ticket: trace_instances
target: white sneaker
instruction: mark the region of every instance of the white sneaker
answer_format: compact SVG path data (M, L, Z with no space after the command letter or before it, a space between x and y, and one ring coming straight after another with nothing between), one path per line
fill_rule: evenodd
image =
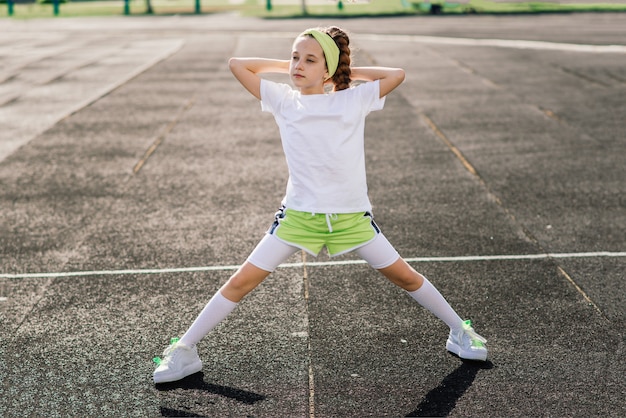
M154 383L161 383L177 381L185 377L198 372L202 370L202 363L198 355L196 346L189 347L180 342L178 338L172 338L169 345L163 353L163 358L156 357L153 360L158 366L153 374Z
M451 331L446 344L446 349L463 359L484 361L487 359L488 353L485 344L487 340L475 332L471 325L471 320L463 321L462 328L455 332Z

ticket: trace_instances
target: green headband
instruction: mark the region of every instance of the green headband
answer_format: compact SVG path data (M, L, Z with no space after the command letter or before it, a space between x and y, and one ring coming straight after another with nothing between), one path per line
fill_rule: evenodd
M302 33L300 36L309 35L313 36L318 42L321 46L323 50L325 56L329 77L330 79L336 71L338 66L339 60L340 51L337 45L331 36L324 32L315 29L311 29Z

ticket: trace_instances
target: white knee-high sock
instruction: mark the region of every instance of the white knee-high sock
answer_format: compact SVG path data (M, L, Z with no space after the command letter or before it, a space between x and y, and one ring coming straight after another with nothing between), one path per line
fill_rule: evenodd
M447 324L451 330L457 330L460 328L463 321L434 286L424 277L423 285L418 289L411 292L407 291L408 294L421 305L427 309L437 317Z
M196 344L225 318L237 307L238 303L230 301L226 298L218 291L209 301L201 312L180 340L184 344L188 346L192 346Z

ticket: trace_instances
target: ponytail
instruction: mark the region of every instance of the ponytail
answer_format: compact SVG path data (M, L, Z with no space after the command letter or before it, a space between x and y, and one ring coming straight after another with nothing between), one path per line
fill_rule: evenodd
M335 41L340 51L337 69L331 80L334 85L334 91L338 91L346 89L350 87L351 79L351 52L349 46L349 37L343 30L335 26L331 26L323 30L326 33Z

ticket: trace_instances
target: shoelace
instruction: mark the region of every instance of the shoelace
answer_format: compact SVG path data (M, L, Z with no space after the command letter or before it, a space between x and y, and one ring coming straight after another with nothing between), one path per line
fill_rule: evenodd
M159 357L155 357L152 359L154 363L158 366L162 364L166 364L166 360L169 353L173 350L174 346L180 339L180 338L175 337L170 339L170 344L166 349L163 354L164 358Z
M482 347L484 343L488 342L485 338L476 333L472 327L471 320L466 320L465 322L464 320L462 327L465 333L470 337L473 346L474 345L480 347Z

